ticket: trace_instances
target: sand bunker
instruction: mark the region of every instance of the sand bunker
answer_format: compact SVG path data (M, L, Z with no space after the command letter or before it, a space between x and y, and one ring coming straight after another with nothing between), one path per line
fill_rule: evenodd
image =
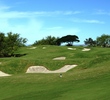
M72 50L76 50L76 48L68 48L66 49Z
M92 49L86 48L85 48L81 51L90 51Z
M32 66L28 68L26 73L62 73L66 72L71 69L77 66L78 65L65 65L65 66L57 70L51 71L47 69L43 66Z
M12 76L1 71L0 72L0 77L7 76Z
M65 60L67 58L65 57L56 57L58 58L53 58L53 60Z

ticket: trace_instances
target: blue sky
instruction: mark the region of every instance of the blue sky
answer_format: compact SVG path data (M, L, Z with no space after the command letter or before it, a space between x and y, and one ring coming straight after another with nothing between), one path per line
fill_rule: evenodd
M96 39L97 36L101 36L103 34L110 34L109 25L110 27L110 0L0 0L0 31L3 32L7 33L8 32L19 33L21 37L27 38L28 40L27 44L31 44L33 43L37 40L39 40L48 36L51 35L51 36L60 37L67 35L76 35L79 37L80 43L76 43L79 44L84 44L84 40L87 38L92 37L90 38Z

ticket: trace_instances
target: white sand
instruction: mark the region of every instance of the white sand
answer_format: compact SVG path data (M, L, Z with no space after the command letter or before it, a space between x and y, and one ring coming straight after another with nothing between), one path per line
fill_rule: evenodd
M1 71L0 72L0 77L7 76L12 76Z
M85 48L81 51L90 51L92 49L86 48Z
M68 48L66 49L72 50L76 50L76 48Z
M65 57L56 57L58 58L53 58L53 60L65 60L67 58Z
M65 66L57 70L51 71L47 69L43 66L32 66L28 68L26 73L62 73L66 72L71 69L77 66L78 65L65 65Z

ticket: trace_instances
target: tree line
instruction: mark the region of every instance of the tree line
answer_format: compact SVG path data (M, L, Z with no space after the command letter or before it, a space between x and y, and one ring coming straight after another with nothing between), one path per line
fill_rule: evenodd
M28 41L26 40L28 39L20 37L20 34L16 33L8 32L7 34L0 32L0 57L8 57L15 56L15 54L14 54L16 50L19 50L17 49L26 45L24 44ZM36 41L32 44L33 46L40 45L57 45L59 46L63 44L61 43L66 43L67 46L73 46L74 42L80 42L79 37L76 35L65 35L67 36L57 37L51 36L47 36L47 37L40 40ZM106 47L110 47L110 35L102 34L102 35L96 38L96 40L93 40L90 36L90 38L84 40L84 44L90 46L99 46Z
M91 38L89 38L84 41L85 45L92 46L97 46L106 47L110 47L110 35L102 34L102 35L96 38L96 40L94 40Z
M79 37L75 35L67 35L60 38L58 36L57 38L53 36L54 37L50 36L46 36L48 37L42 39L38 41L34 41L36 42L32 45L59 45L59 47L62 43L66 43L67 46L72 46L74 42L80 42ZM84 44L88 46L94 46L92 47L97 46L106 47L110 47L110 35L102 34L102 35L98 37L97 37L94 41L91 37L84 40Z
M72 46L74 42L80 42L79 37L75 35L67 35L60 38L58 36L57 38L53 36L47 36L47 37L42 39L38 41L34 41L36 42L32 45L59 45L59 46L63 43L67 43L67 46Z

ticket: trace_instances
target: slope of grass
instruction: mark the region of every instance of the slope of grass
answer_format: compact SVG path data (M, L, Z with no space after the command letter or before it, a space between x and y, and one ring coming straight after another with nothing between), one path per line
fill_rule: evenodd
M67 64L76 64L81 67L78 68L85 68L96 67L100 65L100 64L109 60L110 56L109 48L91 48L91 50L87 52L84 52L82 51L83 47L73 47L77 49L75 50L68 50L67 47L49 46L44 46L47 48L42 50L43 46L39 46L35 49L28 49L32 47L25 47L16 52L17 53L23 54L27 54L27 55L19 57L4 58L0 58L0 62L2 62L2 64L0 66L0 70L1 70L8 73L13 74L24 73L27 69L29 67L33 65L41 65L46 67L51 70L54 70L62 67ZM51 60L56 57L60 57L62 56L66 57L66 60L62 61L57 61Z
M0 57L0 62L3 62L0 66L0 70L12 74L12 76L10 77L0 77L0 100L109 100L110 96L109 94L110 88L110 60L109 62L110 54L110 49L108 48L91 48L91 50L87 52L82 51L83 47L72 47L77 49L75 50L68 50L67 47L47 46L46 45L46 49L42 49L43 47L44 46L39 46L35 49L27 49L30 47L25 47L20 49L15 53L28 54L26 55L21 57L1 58ZM36 65L42 65L46 67L51 70L54 70L59 68L65 65L66 64L75 64L79 65L75 68L71 70L66 73L64 73L62 78L59 77L59 74L25 74L25 72L29 66ZM61 56L65 56L67 60L61 61L53 61L52 59L56 57L60 57Z
M63 78L59 78L58 74L45 74L47 75L41 74L37 74L19 75L7 78L0 78L0 86L3 86L1 87L0 88L0 94L1 92L0 100L69 100L89 100L108 100L110 97L109 93L110 89L110 73L104 73L99 75L93 74L86 76L85 72L81 72L83 73L80 73L81 77L76 75L76 73L70 76L70 75L66 74L63 75ZM70 77L70 80L69 78Z

